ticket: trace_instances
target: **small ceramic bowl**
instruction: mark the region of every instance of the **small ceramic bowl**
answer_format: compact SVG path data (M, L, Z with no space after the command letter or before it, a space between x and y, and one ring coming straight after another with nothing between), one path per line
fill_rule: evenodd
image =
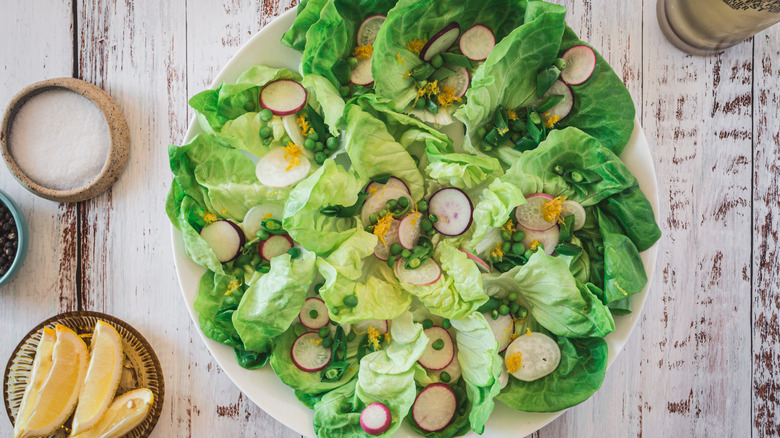
M25 218L18 206L6 193L0 190L0 203L4 204L11 213L16 224L18 240L17 251L14 259L8 271L0 277L0 286L10 282L16 275L20 269L25 259L27 253L29 236Z
M40 197L59 202L77 202L92 198L102 193L115 183L124 169L128 160L130 139L126 120L119 106L106 92L92 84L75 78L56 78L29 85L14 96L5 113L0 134L1 153L6 164L14 177L27 189ZM82 186L66 190L57 190L40 185L29 178L19 167L9 150L8 140L11 126L15 115L26 101L39 93L56 88L66 89L78 93L93 102L102 112L108 127L110 139L108 157L100 172L89 182Z

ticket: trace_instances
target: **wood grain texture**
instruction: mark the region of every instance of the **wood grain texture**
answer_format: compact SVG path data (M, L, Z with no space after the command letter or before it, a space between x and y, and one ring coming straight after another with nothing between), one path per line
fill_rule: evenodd
M753 322L752 354L753 358L753 437L780 436L780 321L780 243L780 67L780 28L776 26L768 31L755 37L754 106L753 197Z

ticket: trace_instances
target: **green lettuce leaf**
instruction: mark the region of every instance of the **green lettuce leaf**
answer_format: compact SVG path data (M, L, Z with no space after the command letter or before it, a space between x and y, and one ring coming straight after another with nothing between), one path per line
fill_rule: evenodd
M461 379L455 384L450 386L455 394L456 400L456 411L454 417L445 428L437 432L427 432L420 429L411 415L406 417L406 421L417 434L430 438L450 438L464 435L469 431L470 425L469 420L472 406L467 393L465 380Z
M483 190L473 212L473 224L474 232L467 246L470 251L475 252L478 244L483 241L486 237L490 228L501 227L505 224L516 207L526 203L526 201L521 190L515 185L506 181L500 177L491 182L489 186Z
M661 231L656 222L652 206L637 185L610 197L601 202L599 206L601 210L611 216L622 227L622 233L629 237L640 252L649 249L661 237Z
M602 234L604 249L604 290L606 298L605 304L610 304L615 301L619 301L640 292L647 283L647 278L642 260L636 247L630 239L622 234L622 229L612 218L598 210L599 227Z
M318 20L323 7L329 1L325 0L301 0L297 6L296 17L290 29L282 36L281 43L299 52L303 52L307 41L306 34L309 28Z
M358 380L354 379L322 396L321 400L314 405L314 413L313 424L316 435L320 438L341 438L345 437L352 438L363 438L368 436L363 430L360 424L360 417L362 410L367 406L357 396L355 391Z
M443 154L436 148L432 146L425 149L429 163L425 169L428 176L443 186L471 189L503 174L503 169L499 161L494 158L477 156L469 154L455 153Z

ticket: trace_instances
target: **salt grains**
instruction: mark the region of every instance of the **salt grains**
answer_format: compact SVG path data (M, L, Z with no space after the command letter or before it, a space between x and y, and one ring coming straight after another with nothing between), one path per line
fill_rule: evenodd
M8 143L9 150L19 168L33 181L44 187L57 190L66 190L80 187L88 183L99 174L107 160L110 140L107 123L100 110L93 102L77 93L63 89L52 89L33 96L20 107L12 121Z

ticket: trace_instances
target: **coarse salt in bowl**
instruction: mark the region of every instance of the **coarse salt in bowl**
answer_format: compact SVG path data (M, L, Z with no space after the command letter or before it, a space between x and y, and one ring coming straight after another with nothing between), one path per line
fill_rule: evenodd
M105 191L116 181L126 165L129 151L129 132L126 121L119 107L108 94L99 88L82 80L71 78L59 78L36 83L25 88L13 98L6 111L0 135L3 158L14 177L26 188L37 195L57 202L76 202L91 198Z

